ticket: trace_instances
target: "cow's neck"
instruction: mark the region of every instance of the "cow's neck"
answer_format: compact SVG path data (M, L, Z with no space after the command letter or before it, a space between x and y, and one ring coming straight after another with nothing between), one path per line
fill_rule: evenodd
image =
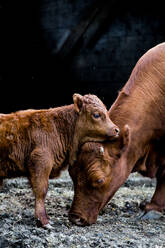
M160 95L159 100L156 95L156 100L154 101L150 94L146 93L146 97L139 89L134 91L129 95L127 95L122 91L112 106L109 112L110 117L113 122L119 127L122 133L125 124L129 125L133 138L135 139L134 142L136 142L137 146L141 145L144 150L145 143L149 142L157 136L157 132L162 132L165 128L165 118L162 118L163 114L165 110L165 104L164 97Z

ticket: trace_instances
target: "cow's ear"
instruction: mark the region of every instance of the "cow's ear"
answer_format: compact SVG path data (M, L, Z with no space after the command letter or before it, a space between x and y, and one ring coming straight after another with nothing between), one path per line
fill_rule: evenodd
M83 103L83 96L79 94L74 94L73 97L74 107L77 113L79 113L81 111Z
M84 143L81 147L81 151L86 153L90 153L95 152L97 148L97 144L94 142L88 142Z
M126 124L124 127L123 132L123 145L125 148L128 147L130 139L130 129L129 125Z
M96 154L100 154L98 155L104 156L104 146L99 143L93 142L88 142L84 143L81 147L81 151L87 153L92 153L94 152Z

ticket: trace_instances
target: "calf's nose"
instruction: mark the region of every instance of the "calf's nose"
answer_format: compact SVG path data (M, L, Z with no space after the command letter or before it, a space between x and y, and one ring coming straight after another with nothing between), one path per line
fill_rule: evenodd
M111 128L109 132L109 137L115 136L113 137L118 137L118 136L120 132L119 128L116 126L115 126Z
M117 136L118 135L120 131L118 127L116 126L114 129L114 134L115 132Z

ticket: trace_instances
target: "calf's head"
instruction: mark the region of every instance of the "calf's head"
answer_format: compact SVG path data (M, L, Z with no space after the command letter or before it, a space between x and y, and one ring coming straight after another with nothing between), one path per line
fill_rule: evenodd
M125 152L128 145L126 142L128 142L128 129L125 136L126 137L110 142L102 143L98 143L90 142L83 145L82 147L76 163L72 166L69 167L69 173L73 181L74 185L74 197L71 208L69 213L69 217L70 221L78 225L82 226L89 225L96 222L98 215L100 211L112 197L117 190L123 183L126 179L129 174L127 170L125 160L123 156Z
M119 128L110 120L107 109L100 99L96 96L90 94L82 96L79 94L75 94L73 95L74 107L77 114L77 119L76 121L74 134L73 141L73 148L72 157L70 157L70 164L72 164L75 159L74 154L76 149L78 150L79 147L86 142L93 141L91 142L97 141L102 142L100 141L104 141L108 139L112 139L118 137L119 133Z

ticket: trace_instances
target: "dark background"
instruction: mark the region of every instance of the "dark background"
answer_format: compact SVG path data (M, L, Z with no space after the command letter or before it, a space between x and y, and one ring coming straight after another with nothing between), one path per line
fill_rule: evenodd
M147 50L161 42L165 41L165 19L163 1L114 1L108 17L90 38L93 26L91 25L81 38L76 49L71 52L70 56L62 58L59 56L61 48L72 29L76 27L87 14L89 10L95 7L95 0L35 0L31 4L27 1L16 2L9 0L0 2L0 18L1 24L0 37L1 41L0 50L0 95L0 112L8 113L9 112L29 108L48 108L72 103L72 94L76 92L83 94L90 93L98 95L109 108L116 97L117 93L126 82L136 62Z

